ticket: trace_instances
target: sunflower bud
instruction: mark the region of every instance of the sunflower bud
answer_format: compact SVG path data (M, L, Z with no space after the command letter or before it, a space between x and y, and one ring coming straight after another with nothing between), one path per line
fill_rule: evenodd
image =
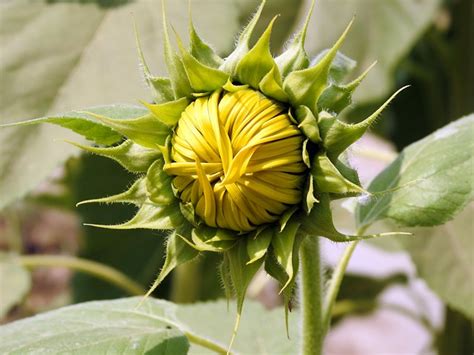
M173 183L179 194L181 201L185 203L191 202L198 216L209 226L229 229L240 232L248 232L264 224L276 221L291 206L301 202L304 176L307 169L302 160L302 147L303 137L299 129L292 123L288 114L288 108L267 98L256 90L244 89L233 92L217 91L208 96L198 98L187 107L179 120L171 141L172 150L171 157L173 161L165 166L165 172L175 176Z
M221 274L226 288L236 291L239 315L248 285L262 263L270 275L279 281L288 306L299 265L299 249L303 238L325 237L335 241L350 241L374 236L347 236L337 231L333 224L330 203L333 199L366 194L359 182L357 172L348 165L344 155L345 150L362 136L395 94L368 118L357 124L347 124L339 119L339 113L351 103L352 94L369 70L347 84L340 81L355 66L354 62L338 52L350 28L352 21L333 46L311 61L303 47L311 12L302 28L279 56L274 58L269 50L274 18L252 48L249 43L264 6L264 0L253 18L241 33L234 51L224 59L220 57L200 38L191 22L189 49L177 38L177 51L170 43L167 20L163 9L164 51L169 78L156 77L151 74L145 61L137 38L139 57L145 78L154 96L154 103L143 103L148 111L130 110L131 119L119 119L105 116L97 111L86 117L53 117L25 122L20 124L48 122L70 128L101 145L120 144L102 147L78 146L90 152L113 159L139 176L127 191L117 195L83 202L132 203L139 207L136 215L129 221L119 225L98 227L120 229L146 228L172 230L167 242L166 261L149 295L175 267L192 259L203 251L217 252L223 255Z

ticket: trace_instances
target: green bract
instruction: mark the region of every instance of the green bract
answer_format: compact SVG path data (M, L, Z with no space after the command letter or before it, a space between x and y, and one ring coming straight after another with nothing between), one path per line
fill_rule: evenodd
M338 119L339 113L351 103L352 94L369 70L348 84L341 82L356 63L338 52L351 27L352 21L333 46L311 61L303 47L310 16L282 54L274 58L270 51L270 39L275 17L254 45L249 43L264 6L264 0L252 19L242 32L232 53L223 60L198 35L192 23L190 27L190 44L187 49L177 35L177 51L170 43L167 21L163 13L164 52L169 78L153 76L148 69L137 38L139 56L145 78L154 95L154 103L143 103L147 110L130 107L130 119L119 119L102 115L100 108L92 112L84 112L73 118L65 116L28 121L21 124L48 122L69 128L93 141L97 146L75 145L89 152L113 159L129 171L137 174L137 178L129 190L118 195L81 202L86 203L133 203L139 208L132 220L119 225L90 225L113 229L133 229L138 228L170 230L165 264L148 294L177 266L193 259L201 252L217 252L223 255L221 273L226 289L235 291L238 301L238 313L240 315L246 290L252 278L261 266L280 283L287 307L292 294L299 265L299 248L304 238L325 237L337 242L369 238L374 236L348 236L337 231L333 224L330 203L333 199L368 194L360 185L356 171L345 163L344 151L362 136L386 105L394 98L395 94L368 118L357 124L347 124ZM286 194L281 196L281 214L268 216L260 209L262 223L239 229L245 222L227 223L234 228L218 228L223 223L205 223L218 215L225 204L209 207L209 201L216 203L211 190L220 183L230 184L247 175L258 174L233 166L232 178L205 169L219 167L220 162L203 162L196 157L191 163L188 176L182 176L183 184L192 181L197 182L189 191L178 186L177 172L182 166L177 167L177 140L189 141L176 134L183 112L193 105L210 105L215 98L215 106L225 97L236 97L240 91L274 104L285 117L286 126L297 131L298 144L292 150L298 152L297 166L298 174L291 182L294 196L298 196L298 201L285 202ZM218 141L215 146L227 145L226 154L235 160L239 152L219 140L227 134L222 131L211 138ZM249 143L243 148L251 152L241 160L246 168L261 143ZM229 209L244 203L265 205L265 200L241 202L233 195ZM267 188L286 188L292 173L285 171L281 185ZM208 154L219 154L224 166L226 158L209 143ZM197 148L180 148L196 155ZM255 196L264 196L270 193L260 193L254 189ZM194 120L198 126L200 110ZM204 196L200 206L196 200ZM184 199L185 190L191 197ZM194 132L195 127L188 127L189 132ZM259 130L254 130L253 135L258 135Z

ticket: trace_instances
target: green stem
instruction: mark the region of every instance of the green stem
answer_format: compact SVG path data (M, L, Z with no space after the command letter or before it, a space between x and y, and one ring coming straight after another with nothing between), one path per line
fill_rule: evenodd
M226 351L228 350L221 345L188 330L179 323L162 316L152 315L153 318L169 325L178 329L187 337L190 342L214 351L219 354L225 354L232 355L233 353Z
M327 293L324 302L323 321L322 319L323 331L323 335L327 332L329 328L333 309L346 269L350 259L359 241L352 241L345 250L341 258L332 275ZM358 233L359 236L362 233Z
M323 341L322 316L322 273L320 259L319 238L308 236L302 243L300 255L301 263L301 275L300 296L302 319L302 347L301 351L302 355L320 355L322 352Z
M200 284L201 281L200 277L201 273L199 260L195 260L178 266L174 271L170 299L176 303L190 303L195 301L199 298Z
M18 257L20 264L27 268L44 267L64 267L90 274L111 283L133 295L143 295L147 292L141 285L132 280L124 274L115 269L105 265L92 261L70 256L48 255L23 255Z
M211 341L205 338L199 336L195 334L188 331L184 331L185 336L187 337L190 342L195 344L206 348L215 352L219 354L228 354L227 349L218 344Z

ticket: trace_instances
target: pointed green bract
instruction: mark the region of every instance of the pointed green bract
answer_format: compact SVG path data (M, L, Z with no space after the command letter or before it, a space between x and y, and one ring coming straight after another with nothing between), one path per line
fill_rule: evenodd
M167 242L165 262L159 274L153 284L150 288L145 296L145 299L147 297L157 288L170 272L180 265L190 261L194 259L198 254L198 252L187 244L183 239L184 237L175 230L168 238Z
M277 66L273 66L271 70L263 77L259 84L259 88L262 93L269 97L281 102L288 102L288 97L282 87L281 75L279 74Z
M116 225L109 225L91 224L87 223L84 225L108 229L126 230L127 229L142 229L165 230L172 230L182 225L184 221L177 203L166 205L160 205L152 203L148 198L141 206L136 215L130 220L122 224Z
M318 101L318 106L323 110L328 110L337 114L352 103L352 95L355 90L360 84L377 62L374 62L358 77L351 82L345 85L343 85L336 83L332 83L327 89L323 91Z
M271 228L267 228L262 231L253 235L248 236L247 245L247 253L250 260L246 263L249 264L253 263L263 257L264 257L271 242L272 238L275 234Z
M336 158L351 145L359 139L375 121L378 116L389 103L403 90L408 87L406 86L400 89L396 92L370 116L360 123L354 124L348 124L343 122L332 116L321 117L319 123L320 133L329 156L332 160Z
M163 0L162 5L163 38L165 61L173 90L175 99L178 99L182 97L188 97L192 94L192 90L183 65L179 57L175 52L172 47L170 42L168 30L168 24L166 16L166 12L165 5Z
M335 161L334 165L344 178L353 183L359 186L361 186L361 184L358 173L356 170L351 167L348 161L346 154L343 153L338 160Z
M339 171L325 154L317 154L313 161L311 172L314 178L318 192L347 195L352 194L358 194L365 193L364 189L345 178Z
M51 123L71 130L81 135L87 139L101 145L112 145L122 140L122 134L103 123L93 119L91 116L83 111L72 111L60 115L50 116L20 122L3 125L0 127L9 127L34 125L42 123ZM109 105L105 106L99 106L87 108L86 111L94 114L111 116L116 119L133 119L147 114L147 110L143 107L132 105Z
M309 214L313 207L315 203L318 203L318 199L316 198L314 194L315 190L314 185L314 177L310 175L309 175L306 182L303 197L304 195L303 205L304 211L308 214Z
M174 94L172 86L171 81L169 78L153 76L153 77L148 78L150 83L159 94L160 96L155 98L157 103L172 101L174 98Z
M236 242L236 238L234 238L230 232L223 230L209 227L202 225L192 230L192 242L194 243L193 247L200 251L223 252L230 249L234 246Z
M285 51L279 56L275 60L276 64L277 64L282 76L286 77L290 72L307 68L309 64L309 59L304 48L305 39L308 26L311 18L315 3L315 1L313 0L311 6L304 24L302 28L299 33L297 33Z
M177 123L182 113L189 104L190 100L186 98L182 98L175 100L166 102L158 104L151 104L141 101L153 114L160 122L170 127L174 127Z
M309 215L303 217L303 221L301 227L306 234L317 237L324 237L338 241L345 240L346 236L338 232L334 226L330 206L330 199L328 194L321 194L319 197L319 203L314 205Z
M189 82L194 94L197 93L208 93L219 89L226 83L229 78L229 74L217 69L208 66L200 62L188 52L187 52L178 35L178 43L181 53L181 59L188 78Z
M293 265L293 256L294 246L298 229L300 224L297 220L293 220L288 223L285 229L279 233L277 237L272 239L271 243L278 263L282 266L286 273L288 277L287 281L283 286L280 292L284 290L294 279L296 275Z
M128 203L133 204L139 207L146 201L148 192L146 186L146 182L145 178L140 178L134 182L132 186L126 191L118 194L106 197L94 199L85 200L78 203L77 206L85 204L94 203L103 203L107 204L112 203Z
M313 143L318 143L322 141L320 136L318 122L316 118L312 112L308 107L304 106L299 106L296 110L296 119L298 123L298 127L304 132L305 136L309 138Z
M157 120L151 113L137 118L125 120L115 119L90 112L84 112L86 113L112 128L114 130L120 133L136 143L145 147L153 149L158 149L158 145L163 145L170 133L169 128L165 125Z
M243 30L238 40L236 47L232 53L226 58L222 64L219 69L234 76L235 72L235 68L242 58L246 55L249 50L249 43L256 25L260 17L264 7L266 1L263 0L260 5L255 14L248 24Z
M189 26L190 30L190 49L191 55L195 58L200 62L205 65L212 68L217 68L223 63L223 59L218 56L213 49L200 38L196 31L190 14L189 16L190 20Z
M265 31L254 46L238 63L236 70L236 76L239 82L245 83L258 90L261 81L265 76L268 73L273 69L274 71L278 70L270 51L270 39L273 25L276 18L276 16L270 23Z
M237 299L237 316L232 337L230 342L229 351L232 346L232 344L239 326L240 318L247 289L252 279L259 269L263 262L262 257L253 263L249 263L249 258L247 252L245 240L239 240L234 247L227 251L226 252L226 256L228 263L229 274Z
M164 164L162 159L158 159L151 165L147 172L146 179L146 187L148 192L148 196L150 200L154 203L162 205L167 205L177 201L173 191L172 186L172 177L165 173L163 169Z
M79 148L88 152L109 158L116 161L126 169L131 172L137 173L146 172L150 166L161 154L159 151L153 149L149 149L134 143L130 140L126 140L120 145L112 147L96 147L83 145L75 142L65 141Z
M328 75L328 79L330 83L335 84L340 84L355 68L357 63L352 59L346 56L339 51L337 51L335 55L330 64ZM317 65L320 61L324 60L330 50L331 49L327 49L318 54L312 61L313 65Z
M304 105L310 108L314 113L318 113L317 104L319 97L328 84L328 79L330 67L333 60L336 55L337 51L342 44L352 24L352 20L343 33L334 45L316 65L307 69L292 72L284 79L284 88L290 98L290 102L295 106Z
M152 90L154 99L157 102L164 102L173 99L173 95L171 89L171 84L169 79L163 78L159 78L155 77L151 74L148 66L146 62L140 42L138 30L134 20L134 29L135 33L137 50L141 68L143 73L144 78L150 89Z

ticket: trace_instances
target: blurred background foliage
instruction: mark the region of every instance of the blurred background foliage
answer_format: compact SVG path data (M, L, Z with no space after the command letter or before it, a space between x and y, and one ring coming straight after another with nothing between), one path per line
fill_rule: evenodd
M359 63L353 75L361 74L374 60L379 61L358 90L354 104L343 115L349 122L358 121L381 104L396 88L409 84L411 88L397 98L383 114L372 130L382 141L392 142L397 151L456 119L474 111L474 35L473 2L468 0L318 0L308 32L306 49L312 57L332 43L355 14L357 20L341 51ZM165 75L162 48L160 1L144 0L4 0L0 4L0 123L8 123L89 106L114 103L137 103L138 99L150 99L139 71L132 23L135 18L147 60L154 74ZM0 250L23 254L50 253L79 255L117 268L145 287L151 284L162 263L165 235L159 232L141 231L111 231L78 226L83 222L113 224L124 221L133 214L133 207L127 206L74 205L79 201L120 192L131 182L130 175L112 161L94 156L82 155L73 147L57 140L66 139L79 140L75 135L57 127L44 125L0 130ZM16 268L17 287L11 287L13 301L1 309L6 321L67 303L126 296L123 291L95 278L82 274L64 274L57 276L64 284L54 295L36 285L50 282L51 275L33 273L33 287L47 300L28 300L11 312L10 307L25 297L30 287L21 268ZM200 33L222 55L229 53L239 30L248 20L258 4L258 0L191 0L191 10L194 22ZM193 283L178 274L168 279L156 292L155 296L180 301L206 300L224 296L217 273L218 258L210 254L192 265ZM441 353L448 354L453 344L462 344L454 353L472 353L472 315L462 305L470 300L453 297L438 281L429 283L442 299L448 302L446 328L456 327L463 330L434 339ZM268 0L260 26L260 31L276 12L280 14L272 39L272 47L276 53L281 50L291 33L298 29L310 8L310 0ZM357 275L346 278L339 300L363 300L361 311L371 311L378 296L387 286L406 283L406 276L396 274L383 279ZM188 18L188 0L167 1L168 18L178 33L187 34ZM431 278L425 266L422 237L414 242L392 243L392 248L409 250L421 276ZM468 293L472 295L472 259L465 270ZM465 213L463 227L455 227L460 234L473 232ZM450 246L438 237L432 246L440 253ZM11 266L4 256L0 261L0 275ZM278 296L266 295L265 304L278 305ZM256 297L262 290L258 284L250 289ZM2 280L2 293L9 284L5 276ZM52 217L56 224L49 221L51 211L61 211ZM439 229L426 235L450 233ZM354 218L346 213L341 219ZM377 243L387 249L387 243Z

